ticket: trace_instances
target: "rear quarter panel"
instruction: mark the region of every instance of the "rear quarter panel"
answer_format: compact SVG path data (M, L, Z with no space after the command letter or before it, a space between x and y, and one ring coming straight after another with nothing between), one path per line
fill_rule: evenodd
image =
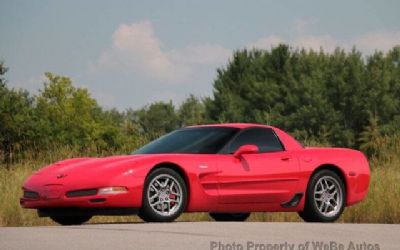
M306 192L308 182L313 173L322 168L334 168L338 170L344 180L347 193L346 204L348 206L356 203L364 199L367 194L370 180L370 171L368 162L365 156L360 151L343 148L305 148L296 152L298 157L301 171L302 181L300 185L302 192Z

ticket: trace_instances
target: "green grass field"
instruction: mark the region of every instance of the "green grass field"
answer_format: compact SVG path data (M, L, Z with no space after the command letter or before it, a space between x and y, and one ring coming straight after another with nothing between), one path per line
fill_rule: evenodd
M366 199L360 203L346 209L339 222L358 223L400 223L400 153L394 150L383 160L374 159L370 161L372 175L369 194ZM5 165L0 165L0 226L22 226L45 225L55 225L49 218L39 218L34 210L21 209L19 203L19 199L22 193L21 186L26 177L32 174L32 172L49 163L61 159L79 155L78 151L70 150L61 150L44 155L34 157L37 160L24 160L11 166L7 169ZM252 221L288 221L299 222L301 220L296 213L253 213L249 220ZM113 217L99 216L93 218L89 223L133 222L141 220L136 216L123 216ZM204 221L211 220L206 213L191 213L189 214L183 214L178 221Z

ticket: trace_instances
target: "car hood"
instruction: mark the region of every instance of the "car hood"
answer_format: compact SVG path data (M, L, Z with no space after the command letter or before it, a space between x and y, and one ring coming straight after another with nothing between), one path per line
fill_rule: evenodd
M121 172L125 168L133 169L139 167L137 161L141 159L150 158L150 155L127 155L123 156L116 156L100 158L74 158L61 161L55 163L45 167L36 172L35 175L46 175L59 176L60 179L64 175L72 175L76 174L83 175L89 174L92 175L99 174L99 173L103 174L109 170L117 168L121 168Z
M166 162L175 162L178 164L185 160L187 161L199 158L208 157L203 155L183 154L142 154L138 155L128 155L99 158L76 158L60 161L47 166L34 173L34 174L27 178L23 186L28 189L40 185L72 185L78 183L90 183L93 185L104 185L104 180L110 180L121 178L125 178L133 175L135 178L144 177L148 174L148 170L159 163ZM175 160L179 158L179 162Z

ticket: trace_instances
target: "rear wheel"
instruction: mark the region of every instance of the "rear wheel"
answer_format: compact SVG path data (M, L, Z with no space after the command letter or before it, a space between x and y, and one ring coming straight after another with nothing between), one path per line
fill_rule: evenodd
M245 221L250 215L250 213L210 213L209 215L216 221Z
M334 172L330 170L320 170L311 177L307 190L304 211L299 212L300 217L307 222L333 222L338 219L344 210L346 198L345 186L341 178Z
M170 222L175 220L185 210L187 202L187 188L183 179L178 173L171 169L167 168L159 168L150 173L146 179L144 189L142 201L142 206L138 214L141 219L148 222Z
M71 225L80 225L86 222L91 219L92 216L51 216L50 218L57 223L61 225L66 225L64 226Z

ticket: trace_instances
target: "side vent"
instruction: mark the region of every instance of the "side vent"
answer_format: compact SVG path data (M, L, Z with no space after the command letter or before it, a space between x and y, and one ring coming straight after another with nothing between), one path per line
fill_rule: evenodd
M296 193L290 201L283 203L280 205L284 208L287 208L294 207L298 205L303 195L303 193Z

